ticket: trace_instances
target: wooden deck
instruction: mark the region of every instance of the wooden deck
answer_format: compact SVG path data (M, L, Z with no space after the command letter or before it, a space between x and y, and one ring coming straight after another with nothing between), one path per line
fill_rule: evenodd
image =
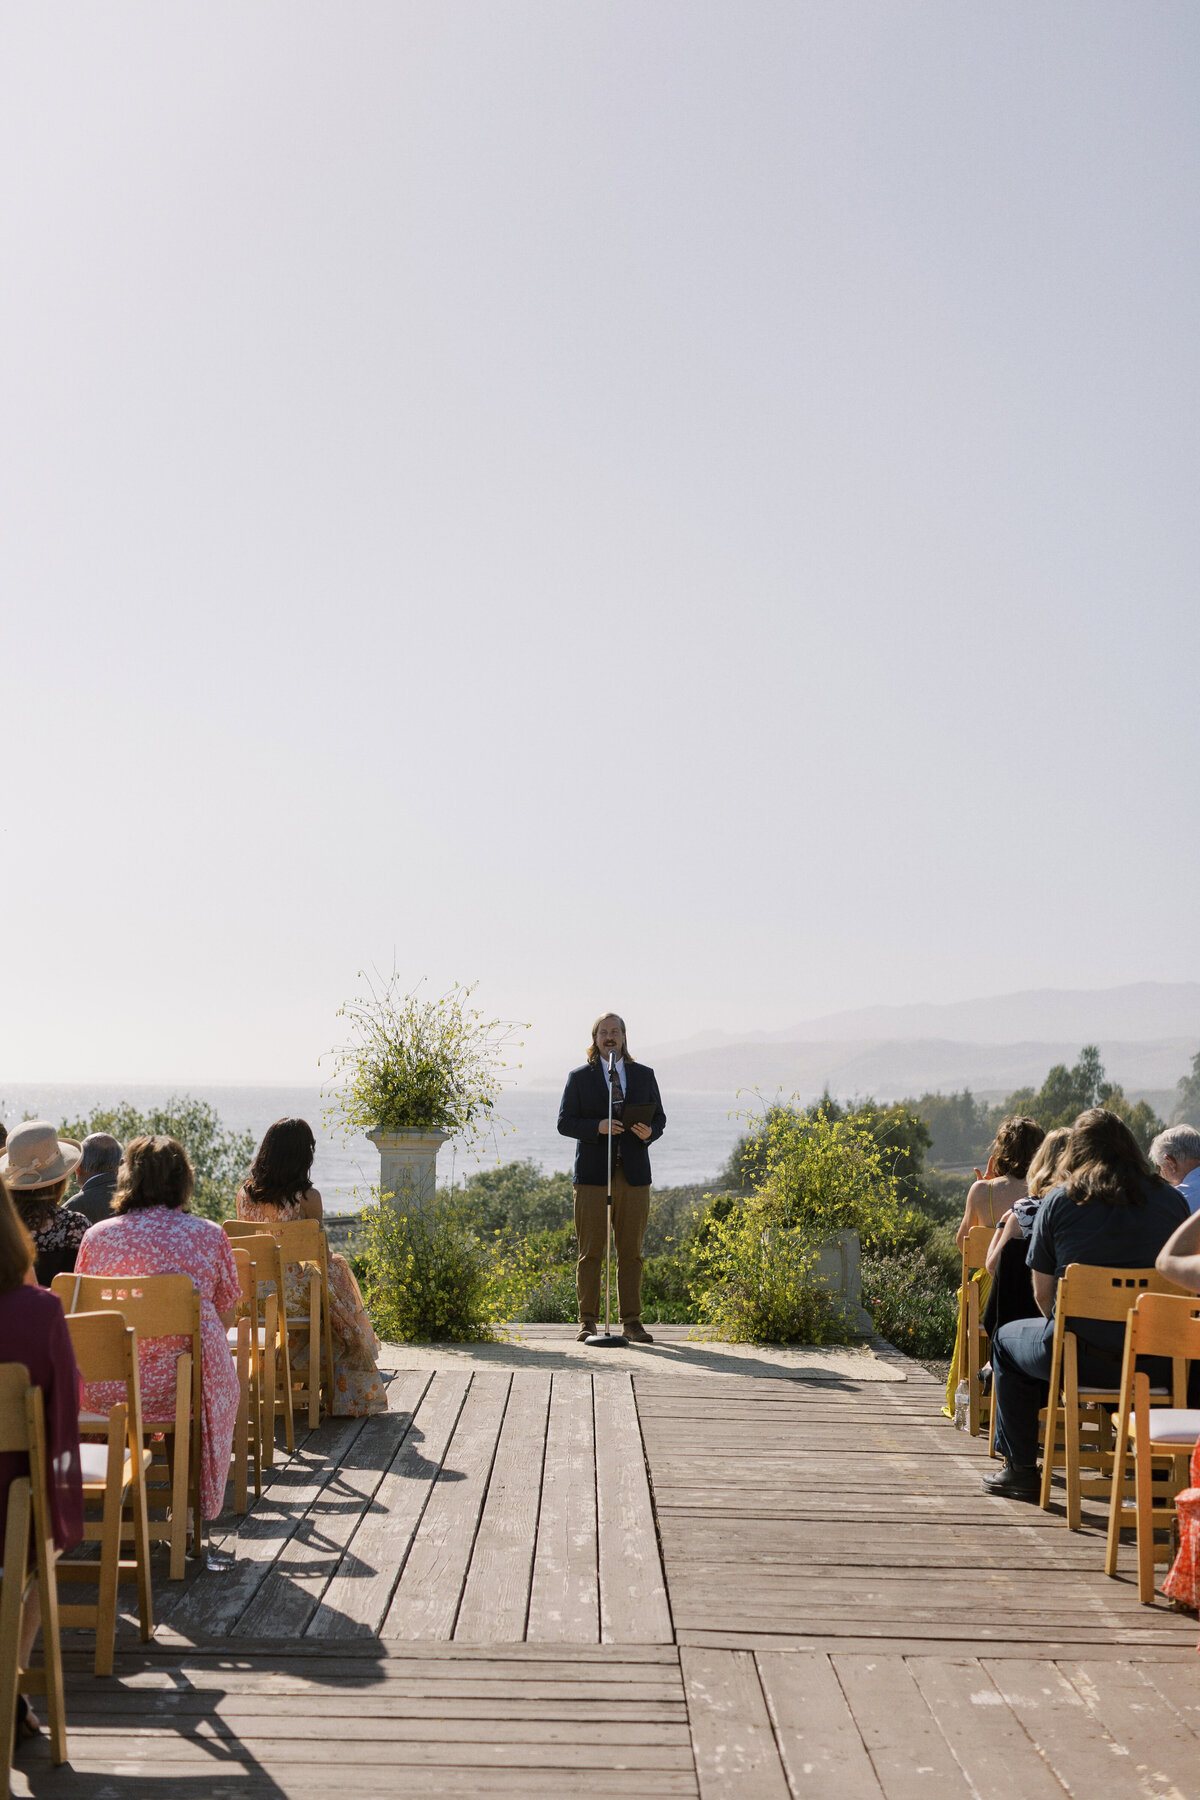
M1103 1577L1100 1520L1071 1535L1060 1516L979 1492L986 1448L949 1427L933 1380L891 1352L885 1380L700 1372L689 1362L647 1355L643 1372L581 1367L556 1353L464 1364L461 1348L442 1366L398 1371L386 1417L324 1422L281 1464L249 1518L217 1536L238 1558L229 1574L194 1568L184 1584L157 1583L158 1639L143 1648L126 1619L114 1678L95 1681L79 1634L68 1634L70 1766L52 1771L43 1741L20 1752L14 1793L99 1800L317 1795L334 1784L354 1795L591 1795L599 1791L728 1800L999 1800L1200 1798L1200 1674L1194 1618L1137 1603L1130 1548L1119 1582Z

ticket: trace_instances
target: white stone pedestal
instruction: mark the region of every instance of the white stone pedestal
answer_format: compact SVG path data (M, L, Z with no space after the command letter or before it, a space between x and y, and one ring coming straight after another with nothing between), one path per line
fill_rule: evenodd
M814 1272L815 1277L826 1285L843 1307L847 1323L853 1332L867 1336L873 1334L874 1326L870 1316L862 1306L859 1238L857 1232L846 1230L832 1235L817 1246L818 1258Z
M366 1134L379 1150L381 1161L380 1195L383 1202L404 1210L433 1201L436 1191L436 1158L441 1145L448 1140L449 1134L440 1130L424 1131L410 1130L387 1132L376 1129Z

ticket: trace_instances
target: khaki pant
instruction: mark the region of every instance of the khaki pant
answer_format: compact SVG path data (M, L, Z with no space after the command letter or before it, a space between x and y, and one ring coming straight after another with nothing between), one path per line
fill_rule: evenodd
M625 1324L641 1321L642 1243L648 1218L650 1186L633 1187L628 1184L623 1170L619 1165L613 1168L612 1185L613 1207L613 1236L617 1265L617 1291L620 1321ZM574 1186L574 1218L579 1250L577 1269L577 1292L581 1320L599 1320L603 1314L603 1278L607 1224L607 1187L597 1185Z

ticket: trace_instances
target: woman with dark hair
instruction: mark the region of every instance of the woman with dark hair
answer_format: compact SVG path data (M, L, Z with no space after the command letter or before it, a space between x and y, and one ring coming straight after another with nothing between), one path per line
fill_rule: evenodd
M29 1371L30 1382L42 1390L49 1483L49 1513L54 1542L59 1551L69 1550L82 1540L83 1504L78 1422L82 1386L62 1308L57 1296L40 1287L33 1278L34 1249L29 1234L20 1220L4 1183L0 1178L0 1362L21 1362ZM28 1457L21 1451L0 1453L0 1533L3 1529L9 1489L14 1480L29 1473ZM36 1588L23 1609L18 1656L22 1667L28 1666L40 1622L40 1607ZM39 1722L22 1695L18 1702L18 1734L31 1735L39 1729Z
M305 1218L319 1220L324 1216L320 1193L310 1185L316 1138L306 1120L286 1117L269 1126L236 1202L238 1219L262 1223ZM359 1416L388 1410L387 1394L376 1363L379 1345L353 1273L345 1258L331 1251L328 1258L331 1322L334 1357L334 1415ZM296 1264L288 1266L288 1312L306 1312L308 1303ZM291 1347L293 1370L307 1353L307 1336L297 1333Z
M46 1120L27 1120L13 1130L0 1161L0 1175L5 1179L18 1215L34 1242L36 1282L50 1288L55 1275L75 1269L78 1250L89 1223L85 1216L61 1205L69 1179L81 1159L81 1146L73 1140L59 1138L55 1127Z
M1059 1185L1072 1136L1070 1128L1058 1127L1048 1132L1025 1174L1028 1197L1017 1201L1001 1221L987 1252L986 1267L992 1281L981 1323L989 1339L1001 1325L1018 1318L1039 1317L1027 1261L1028 1243L1042 1199Z
M1045 1196L1035 1218L1028 1254L1035 1301L1042 1317L1013 1320L997 1329L992 1345L997 1447L1005 1466L982 1480L986 1492L1033 1500L1038 1496L1037 1441L1038 1412L1047 1403L1054 1330L1054 1309L1057 1281L1070 1263L1107 1267L1149 1268L1187 1213L1187 1200L1154 1171L1126 1124L1113 1112L1095 1107L1077 1118L1061 1170L1063 1183ZM1080 1385L1111 1389L1119 1385L1125 1326L1117 1321L1071 1320L1077 1342Z
M1043 1127L1030 1117L1010 1114L1001 1121L989 1150L986 1172L973 1183L968 1193L963 1218L956 1235L956 1243L961 1251L970 1229L985 1224L994 1229L1017 1202L1027 1196L1026 1177L1029 1166L1045 1135Z
M956 1234L956 1246L962 1251L970 1230L983 1224L995 1231L1005 1214L1027 1195L1026 1172L1044 1136L1043 1128L1032 1118L1011 1114L1002 1119L989 1150L986 1170L968 1191L963 1219ZM947 1381L943 1414L954 1419L956 1412L956 1394L966 1361L967 1294L960 1287L958 1321L955 1344ZM978 1289L981 1316L989 1300L992 1274L981 1267L970 1277Z
M240 1390L226 1335L242 1293L230 1242L218 1225L188 1212L195 1177L183 1147L170 1136L138 1137L128 1145L118 1181L113 1218L90 1227L83 1241L76 1266L79 1273L95 1276L148 1276L181 1272L190 1276L200 1295L203 1378L202 1400L201 1513L206 1520L217 1517L223 1506ZM175 1410L176 1357L191 1345L187 1339L172 1337L149 1340L139 1346L141 1390L144 1414L149 1419ZM124 1383L97 1383L87 1389L88 1410L104 1411L124 1397Z

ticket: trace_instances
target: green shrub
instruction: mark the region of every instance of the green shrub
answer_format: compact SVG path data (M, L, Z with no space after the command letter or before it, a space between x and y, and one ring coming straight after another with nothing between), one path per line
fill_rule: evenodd
M713 1337L730 1342L794 1342L816 1344L845 1341L847 1334L840 1307L813 1273L818 1254L812 1239L804 1231L781 1224L771 1204L754 1195L713 1221L695 1255L691 1292L699 1322Z
M120 1102L114 1107L97 1106L85 1117L63 1121L58 1130L63 1136L79 1141L93 1133L110 1133L126 1147L135 1137L161 1135L174 1137L184 1148L195 1172L195 1186L190 1211L218 1222L234 1214L236 1195L255 1152L256 1142L253 1132L236 1133L225 1127L217 1111L208 1103L185 1095L170 1097L165 1106L144 1113L130 1102Z
M498 1276L491 1256L458 1205L440 1195L433 1201L407 1211L378 1203L362 1211L358 1245L366 1271L364 1296L379 1337L390 1342L465 1342L491 1340L508 1307L508 1290Z
M918 1250L884 1256L865 1256L861 1264L863 1304L872 1315L877 1333L897 1348L913 1356L934 1358L952 1355L957 1325L957 1293L946 1284L944 1271Z

